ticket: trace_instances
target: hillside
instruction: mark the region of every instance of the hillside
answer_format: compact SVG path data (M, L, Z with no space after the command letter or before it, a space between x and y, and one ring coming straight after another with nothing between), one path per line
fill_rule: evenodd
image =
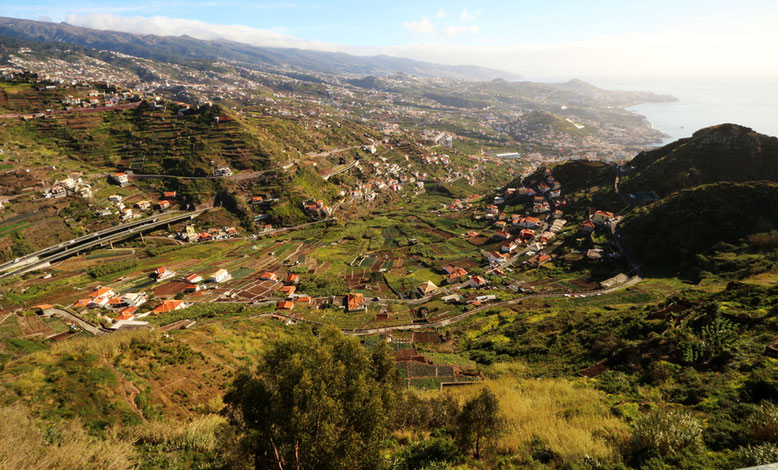
M764 182L730 183L726 182L707 185L681 191L651 205L634 210L626 216L620 226L624 242L633 254L640 262L652 267L676 270L699 268L699 256L710 252L715 249L725 249L722 244L739 244L749 241L747 246L752 250L771 249L770 242L761 246L752 242L761 238L770 239L770 233L778 229L778 183ZM738 251L731 247L729 251Z
M63 23L53 23L0 17L0 35L21 39L40 41L60 41L98 49L111 50L139 57L168 62L188 62L194 60L224 59L245 62L260 68L276 67L299 69L334 74L382 75L396 73L402 73L425 77L444 77L468 80L488 80L499 78L515 80L520 77L510 73L477 66L463 65L454 66L434 64L382 55L369 57L357 56L341 53L285 48L258 47L226 40L201 40L186 36L175 37L151 35L138 35L114 31L105 31L79 27Z
M721 181L740 182L759 180L778 181L778 138L757 133L749 128L732 124L723 124L696 131L691 138L682 139L657 149L640 153L630 163L633 173L624 179L624 188L631 192L655 190L661 196L686 188Z
M548 136L554 139L567 139L576 140L582 137L597 132L593 129L590 129L584 125L578 124L570 118L563 117L549 111L537 111L527 112L509 126L509 134L518 141L536 136Z

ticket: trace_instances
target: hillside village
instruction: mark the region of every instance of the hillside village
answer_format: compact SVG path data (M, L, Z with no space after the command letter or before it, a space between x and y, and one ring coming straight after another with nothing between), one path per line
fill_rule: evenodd
M778 148L777 140L734 125L713 126L665 147L645 150L661 136L641 117L624 109L643 95L595 89L597 98L571 91L580 83L474 82L397 74L374 77L301 72L279 66L263 69L223 59L205 63L160 62L115 52L58 46L42 50L32 46L0 50L0 366L0 402L34 417L31 426L58 419L110 444L149 468L162 461L170 468L216 464L236 428L225 416L233 388L276 340L315 344L330 336L348 338L370 364L384 350L398 403L383 458L399 469L415 468L409 455L456 454L439 468L509 468L703 468L711 455L724 467L734 462L756 462L749 437L771 446L759 419L769 424L776 383L775 272L776 174L753 170L770 181L725 172L742 158L770 162ZM459 455L455 418L476 392L494 388L503 418L513 423L488 443L488 457ZM657 456L635 443L644 419L672 420L677 409L698 431L689 447ZM751 200L764 210L747 215L728 201ZM152 434L168 422L179 429L163 438ZM711 166L699 165L700 155L721 158ZM677 225L688 218L700 223L681 231ZM678 177L665 178L666 168L682 168ZM599 113L576 113L591 104Z

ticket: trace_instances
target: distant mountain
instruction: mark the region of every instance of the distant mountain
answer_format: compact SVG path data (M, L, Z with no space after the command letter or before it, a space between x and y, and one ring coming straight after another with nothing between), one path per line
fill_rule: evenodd
M443 65L381 55L377 56L357 56L341 53L285 48L258 47L226 40L201 40L186 36L139 35L122 32L98 30L74 26L64 23L55 23L0 17L0 36L37 41L58 41L98 49L103 49L158 61L177 62L208 59L224 59L241 61L259 68L266 67L289 68L330 74L383 75L398 73L427 77L437 77L467 80L491 80L499 78L518 81L519 76L506 72L473 65Z
M778 182L778 138L760 134L749 128L733 124L723 124L696 131L691 138L682 139L657 149L640 153L630 163L634 173L624 179L623 188L632 192L653 190L663 196L682 189L704 184L724 181L741 182L760 180L768 180Z
M579 79L573 79L563 83L555 83L550 85L557 89L590 97L602 102L620 106L628 106L648 102L660 102L675 101L678 99L669 95L663 95L650 92L609 90L605 90Z

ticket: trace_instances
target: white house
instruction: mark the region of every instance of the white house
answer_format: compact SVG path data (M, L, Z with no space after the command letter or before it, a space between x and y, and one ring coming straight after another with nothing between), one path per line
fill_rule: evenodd
M210 276L210 281L212 282L219 283L224 282L230 279L231 277L228 271L227 270L222 268L215 272Z
M599 226L611 223L615 219L615 215L610 212L599 210L597 210L591 218L592 223Z

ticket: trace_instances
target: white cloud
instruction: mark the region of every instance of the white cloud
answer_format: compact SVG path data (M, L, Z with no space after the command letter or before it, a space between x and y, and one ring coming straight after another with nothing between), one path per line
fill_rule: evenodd
M449 26L441 30L441 34L445 36L450 36L452 37L460 34L466 32L474 33L478 33L481 29L476 25L459 25L457 26Z
M630 34L596 37L583 40L552 43L520 44L510 43L508 37L501 43L455 43L439 40L461 34L479 32L475 24L448 26L439 31L428 18L404 23L405 28L427 35L428 40L390 46L358 47L304 40L275 31L263 30L240 25L217 25L198 21L159 17L125 17L108 14L70 15L67 23L99 29L109 29L144 34L171 35L187 35L202 39L222 38L258 46L293 47L318 50L340 51L358 55L384 54L446 64L473 64L502 69L531 77L563 79L573 77L645 77L778 76L778 62L766 58L778 56L778 10L757 18L751 17L713 19L701 18L694 23L686 22L676 27Z
M469 13L467 9L464 9L461 14L460 17L461 21L466 22L474 21L476 19L474 15L470 13Z
M428 18L424 17L418 21L407 21L403 23L404 27L418 34L434 35L437 31L435 27Z
M270 47L290 47L319 50L341 51L347 48L339 45L301 39L274 31L249 27L244 25L218 25L195 20L172 18L162 16L144 17L138 16L128 17L106 13L94 13L83 15L68 14L65 21L71 25L103 30L109 30L127 32L139 34L153 34L163 36L174 36L187 35L195 38L209 40L224 39L257 46Z
M442 19L446 17L446 12L442 9L440 9L437 14L437 18Z
M771 27L769 19L764 19L764 26L752 21L738 24L731 20L724 24L687 25L656 31L549 44L503 45L469 45L440 42L419 43L389 47L383 52L392 55L445 64L474 64L501 69L532 77L562 79L574 77L610 78L669 77L778 77L778 63L764 58L778 56L778 31Z

